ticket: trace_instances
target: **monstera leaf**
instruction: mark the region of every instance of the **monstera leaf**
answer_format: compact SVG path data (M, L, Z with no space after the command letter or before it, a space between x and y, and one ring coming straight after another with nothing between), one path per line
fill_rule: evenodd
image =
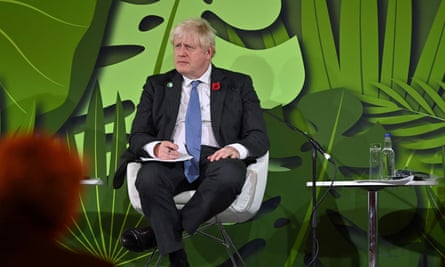
M70 115L80 99L87 86L94 68L96 58L111 1L89 1L85 2L75 1L12 1L0 1L0 47L2 63L0 67L0 80L5 98L2 108L7 125L9 131L27 128L31 117L42 115L49 130L57 130Z
M299 105L302 113L312 126L312 134L316 140L325 146L339 165L344 166L360 168L367 168L368 164L368 144L381 141L375 137L384 135L384 129L380 126L370 127L361 133L354 135L346 134L357 129L358 124L363 113L363 107L359 99L354 94L347 90L342 90L338 89L316 93L303 97Z
M174 3L160 2L134 6L128 3L120 3L118 8L120 12L113 25L114 29L113 33L110 37L108 46L103 49L106 59L100 60L109 64L102 67L99 76L101 87L107 91L127 89L125 95L121 92L123 98L138 99L145 78L149 75L173 69L173 52L168 39L170 30L174 25L191 16L198 17L203 13L209 18L209 22L217 29L218 33L214 62L217 66L243 72L251 75L261 102L262 107L269 108L290 103L301 92L305 75L302 57L298 41L295 36L290 38L286 35L286 40L279 43L270 42L269 47L262 49L251 49L248 43L242 42L243 34L248 35L252 31L275 31L274 35L280 35L279 39L283 39L283 34L272 27L282 7L280 1L268 2L268 12L261 11L265 19L259 20L255 19L254 11L248 17L239 5L251 8L259 5L254 1L246 1L241 4L237 1L216 2L211 4L206 4L202 1L197 1L192 5L185 2L175 1ZM234 28L243 30L240 37L234 33ZM268 43L270 38L265 34L263 42ZM109 58L119 58L120 60L109 60ZM154 16L153 11L158 11Z

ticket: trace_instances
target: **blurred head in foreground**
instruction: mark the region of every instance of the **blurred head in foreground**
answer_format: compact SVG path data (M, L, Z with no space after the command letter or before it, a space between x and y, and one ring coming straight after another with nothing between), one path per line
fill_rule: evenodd
M85 173L82 162L75 152L71 152L65 143L60 139L46 135L23 135L0 138L0 204L0 231L11 231L10 227L23 227L19 233L9 233L17 235L31 233L46 236L56 239L72 221L72 217L76 212L79 194L81 187L80 181Z
M73 222L73 216L76 212L79 201L79 193L81 189L81 180L85 174L82 162L75 152L71 152L65 143L60 139L46 135L38 134L6 137L0 140L0 240L2 240L2 247L0 251L1 267L18 267L37 266L56 267L60 266L69 267L113 267L112 263L93 255L69 250L59 245L58 241L66 231L67 227Z

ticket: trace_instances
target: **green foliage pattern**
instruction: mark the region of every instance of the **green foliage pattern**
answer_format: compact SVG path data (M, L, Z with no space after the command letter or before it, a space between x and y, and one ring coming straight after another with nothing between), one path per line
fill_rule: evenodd
M311 174L311 148L306 138L289 127L289 123L305 131L324 146L338 164L334 166L318 158L317 179L367 179L368 143L381 142L384 132L390 132L394 138L397 167L423 171L435 176L445 176L445 98L445 1L367 0L328 1L324 0L225 1L175 0L164 1L144 0L69 2L0 0L0 116L0 133L27 131L42 127L65 136L69 145L90 160L90 177L102 178L104 185L87 187L80 199L80 215L69 229L69 236L59 243L70 250L83 250L112 261L118 266L144 266L148 253L130 253L119 245L119 236L125 228L146 225L145 219L131 208L125 188L112 190L112 180L127 142L127 136L145 77L173 68L173 56L169 41L169 32L176 23L188 17L205 17L218 32L215 65L251 74L263 107L272 145L268 188L262 208L254 220L229 228L249 266L301 266L310 251L310 192L304 186ZM439 186L381 191L380 240L381 264L410 266L437 266L445 256L443 202L443 188ZM367 252L366 195L359 191L345 190L338 199L326 194L320 206L319 261L326 266L366 266ZM227 266L227 259L220 250L208 250L208 241L195 237L185 241L193 266ZM25 20L33 20L34 24L25 26Z

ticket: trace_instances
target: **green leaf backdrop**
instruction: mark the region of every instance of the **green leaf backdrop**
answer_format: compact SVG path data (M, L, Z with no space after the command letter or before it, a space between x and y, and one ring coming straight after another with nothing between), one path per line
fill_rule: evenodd
M292 130L276 116L308 132L332 154L338 169L319 158L317 162L317 179L367 179L368 144L382 141L384 132L391 132L396 150L397 167L423 171L433 175L444 176L445 139L444 135L445 119L444 81L445 67L445 0L395 0L275 0L271 1L151 0L26 1L0 0L0 133L22 131L29 132L36 128L43 128L64 136L72 148L89 159L92 177L102 178L103 186L88 186L80 198L79 216L60 245L72 250L82 250L113 261L118 266L144 266L148 253L130 253L119 245L119 236L125 228L147 224L144 218L131 209L125 189L113 190L111 182L117 166L119 156L126 147L127 136L144 81L148 75L165 71L173 67L172 52L168 39L170 29L178 22L189 17L205 17L218 32L215 65L251 74L260 99L272 144L268 187L259 215L247 223L230 226L229 230L249 266L302 266L311 248L310 228L311 194L305 183L311 176L311 148L304 136ZM379 196L380 266L441 266L445 250L443 206L443 188L438 187L406 188L382 191ZM365 190L339 190L338 196L328 194L319 208L318 240L320 266L367 266L367 202ZM223 249L200 236L185 240L192 266L230 266Z

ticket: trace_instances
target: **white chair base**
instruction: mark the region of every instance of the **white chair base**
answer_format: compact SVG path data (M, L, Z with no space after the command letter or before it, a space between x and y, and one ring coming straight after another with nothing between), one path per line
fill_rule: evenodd
M196 231L195 235L199 234L212 240L216 242L225 247L227 254L231 261L234 267L241 266L247 267L247 266L242 256L222 223L217 222L212 224L204 224ZM159 267L162 259L162 255L160 255L158 249L154 248L145 266L148 267L152 266ZM219 237L214 235L207 232L208 229L212 227L212 226L216 226L220 235ZM183 238L187 238L192 236L185 234Z
M245 262L225 228L223 224L233 224L245 222L253 217L258 211L262 203L267 182L267 178L269 157L269 151L263 157L258 158L256 163L250 164L247 168L246 180L241 192L232 204L224 211L214 217L200 227L196 232L219 243L225 247L228 255L234 266L237 266L235 255L242 266L246 266ZM143 215L138 191L135 186L136 177L141 163L132 162L127 165L127 183L129 198L134 209ZM175 196L175 201L177 208L180 209L188 202L193 195L195 191L187 191ZM146 266L150 266L153 262L154 266L158 266L162 256L158 256L154 263L157 252L155 249L150 257ZM219 237L209 234L205 230L214 225L216 225L221 236Z

